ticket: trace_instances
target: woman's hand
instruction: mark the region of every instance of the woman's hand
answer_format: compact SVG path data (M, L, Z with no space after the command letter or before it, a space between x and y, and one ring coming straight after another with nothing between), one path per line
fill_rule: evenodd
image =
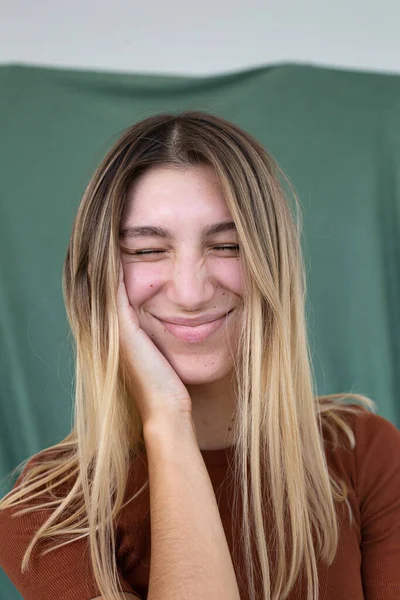
M120 263L119 283L117 295L117 304L120 338L120 348L121 356L128 381L128 385L142 418L143 427L152 421L164 421L168 419L186 418L191 422L191 401L188 391L171 365L140 326L137 314L129 302L124 281L124 275L122 263Z

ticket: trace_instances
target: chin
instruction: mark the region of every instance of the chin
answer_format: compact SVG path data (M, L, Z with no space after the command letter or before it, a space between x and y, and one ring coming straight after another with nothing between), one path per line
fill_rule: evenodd
M195 385L205 385L213 383L216 381L218 381L225 376L221 374L215 373L211 376L208 374L204 374L204 377L200 377L198 373L189 373L187 374L183 374L179 376L184 385L190 386Z
M197 356L182 357L173 355L167 357L179 377L185 385L203 385L212 383L226 377L233 367L227 360L223 361L216 357L212 356L208 357L203 355Z

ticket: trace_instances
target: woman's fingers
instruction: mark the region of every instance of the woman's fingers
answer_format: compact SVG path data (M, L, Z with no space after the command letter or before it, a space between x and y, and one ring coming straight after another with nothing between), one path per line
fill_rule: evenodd
M119 281L117 293L117 305L118 313L120 318L127 319L129 324L133 325L134 329L139 329L139 322L136 313L133 308L130 304L128 296L126 290L124 279L124 272L122 264L120 262Z
M128 368L132 394L140 412L143 422L162 418L163 422L171 416L175 419L177 413L187 415L191 410L191 403L187 389L167 359L140 326L138 317L134 309L130 304L125 285L123 273L121 266L117 296L117 305L119 325L121 350L123 359Z

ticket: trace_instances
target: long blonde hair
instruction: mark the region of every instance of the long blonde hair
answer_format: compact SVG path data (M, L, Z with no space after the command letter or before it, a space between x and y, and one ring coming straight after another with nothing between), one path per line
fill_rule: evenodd
M245 276L243 321L235 367L237 386L233 487L236 507L240 497L243 507L243 521L237 525L245 559L244 570L239 574L252 600L256 600L256 584L261 586L263 600L285 600L304 567L308 584L308 600L318 599L317 560L332 564L338 545L338 521L335 503L348 502L346 484L333 478L328 471L323 438L330 433L338 444L338 431L344 432L352 449L356 445L353 433L343 414L366 409L345 402L351 396L375 411L375 403L367 397L351 393L316 396L305 316L306 279L300 241L302 227L300 206L295 191L274 160L255 139L230 122L206 113L191 111L179 114L162 114L145 119L126 130L97 168L85 191L73 227L63 271L63 290L70 327L75 341L75 422L69 435L58 444L41 452L21 481L0 503L2 510L42 497L43 485L49 492L65 481L69 492L53 501L24 508L23 513L53 506L53 513L36 532L25 553L21 567L25 572L34 546L40 539L61 539L52 549L87 535L95 578L104 600L115 600L119 590L114 525L123 505L130 460L144 449L142 426L132 393L127 391L120 359L116 295L119 261L119 231L129 186L142 172L160 164L187 168L194 165L211 165L218 178L237 229ZM271 501L275 566L271 569L264 517L263 489L266 484ZM285 532L285 518L289 518L290 534ZM285 552L288 545L291 554L290 562ZM148 480L132 500L147 487ZM292 193L284 195L284 185Z

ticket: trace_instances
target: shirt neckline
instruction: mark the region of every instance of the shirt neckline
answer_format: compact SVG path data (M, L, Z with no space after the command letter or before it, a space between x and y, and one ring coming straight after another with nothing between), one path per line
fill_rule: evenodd
M228 464L232 459L234 452L235 446L233 445L227 447L218 449L210 450L204 450L200 449L204 462L207 467L222 466L228 465Z

